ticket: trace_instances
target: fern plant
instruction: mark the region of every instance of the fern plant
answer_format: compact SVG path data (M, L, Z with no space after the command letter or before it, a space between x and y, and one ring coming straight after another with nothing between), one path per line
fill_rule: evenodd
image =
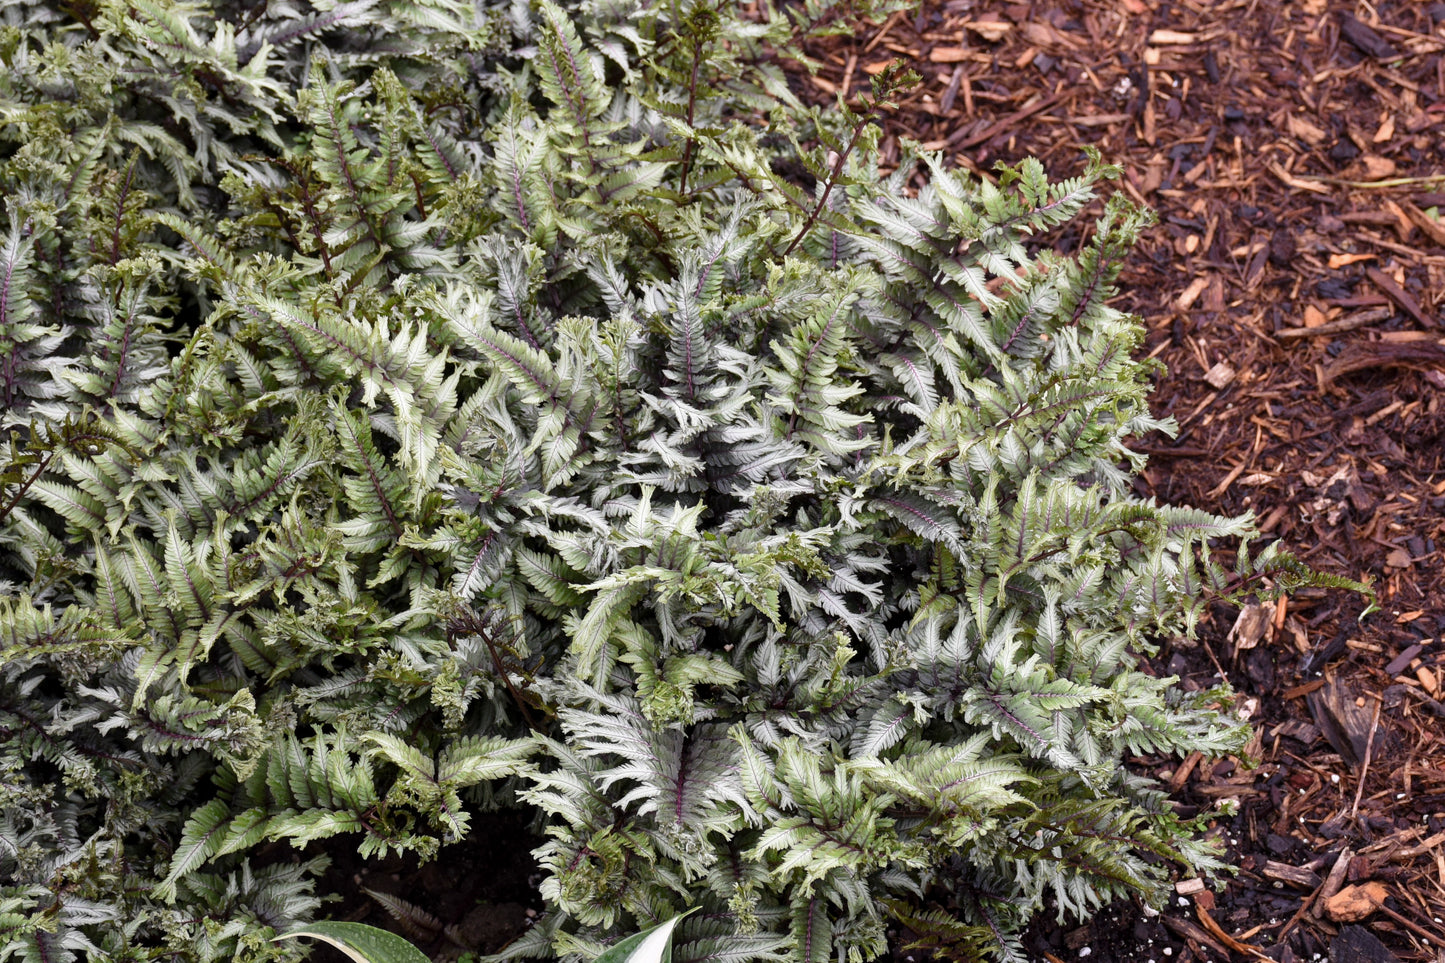
M1090 153L1082 175L1052 183L1034 160L978 181L923 153L880 173L876 121L908 72L887 70L858 105L824 113L799 104L778 65L806 37L888 9L814 2L780 13L725 3L372 1L235 5L224 0L8 1L0 34L0 166L6 237L0 248L0 394L7 437L0 468L0 959L298 959L304 947L271 939L317 917L326 846L444 859L478 807L529 806L549 841L537 851L549 913L502 957L586 957L691 908L672 934L677 960L867 961L883 953L888 919L923 919L940 893L960 907L948 945L958 957L1020 958L1015 933L1047 904L1077 916L1128 894L1160 899L1172 864L1209 872L1216 858L1155 787L1122 765L1130 753L1235 752L1244 738L1224 692L1185 693L1141 667L1155 637L1190 631L1205 599L1323 581L1271 546L1254 552L1251 522L1140 501L1128 483L1143 461L1126 440L1153 427L1138 322L1108 307L1121 260L1148 217L1111 198L1077 256L1051 251L1048 232L1082 218L1115 170ZM302 860L277 859L273 842L308 848Z

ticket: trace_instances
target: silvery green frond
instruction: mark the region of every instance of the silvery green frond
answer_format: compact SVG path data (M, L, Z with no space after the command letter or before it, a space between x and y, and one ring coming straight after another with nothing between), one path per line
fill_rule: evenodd
M1158 899L1171 863L1212 872L1217 857L1125 761L1139 753L1238 752L1245 735L1224 692L1184 693L1143 670L1156 639L1191 632L1206 601L1307 584L1338 586L1257 537L1251 523L1136 498L1131 438L1155 427L1138 322L1109 306L1122 261L1149 216L1103 191L1119 172L1088 151L1075 176L1052 180L1031 160L983 181L926 155L883 177L870 114L804 109L780 69L814 34L901 9L895 0L754 5L628 0L351 0L24 2L7 5L0 61L0 423L0 962L174 956L188 963L294 963L301 950L272 936L322 913L321 860L275 861L271 844L443 859L489 806L528 806L546 840L535 850L548 913L502 957L589 959L624 935L699 906L677 929L678 960L865 963L885 951L888 920L904 921L929 949L1020 960L1019 931L1048 904L1077 915L1129 894ZM1092 240L1069 256L1053 249L1092 210Z

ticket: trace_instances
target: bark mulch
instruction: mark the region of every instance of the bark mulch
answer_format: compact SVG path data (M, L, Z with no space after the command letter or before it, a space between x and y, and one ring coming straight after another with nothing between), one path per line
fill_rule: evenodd
M1174 415L1180 431L1137 440L1152 457L1140 493L1227 514L1254 511L1263 529L1320 570L1374 581L1380 610L1360 620L1366 602L1346 592L1308 591L1277 605L1213 608L1196 642L1166 642L1157 666L1193 687L1229 682L1253 712L1258 763L1136 760L1172 787L1186 812L1234 799L1239 815L1214 823L1237 874L1221 891L1181 879L1175 906L1153 918L1126 904L1073 931L1042 925L1030 938L1037 959L1179 963L1227 960L1437 961L1445 941L1445 378L1445 2L1342 3L1325 0L926 0L921 7L810 50L822 68L793 78L795 88L826 104L859 91L894 57L906 58L925 79L886 121L885 151L906 135L985 175L996 161L1039 156L1056 177L1073 174L1090 143L1127 169L1123 189L1160 218L1125 272L1119 304L1148 323L1148 353L1168 366L1155 395L1155 413Z

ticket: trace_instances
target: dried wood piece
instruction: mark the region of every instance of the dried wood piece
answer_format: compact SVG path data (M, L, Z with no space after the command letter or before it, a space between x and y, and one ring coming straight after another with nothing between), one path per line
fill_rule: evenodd
M1182 311L1187 311L1210 284L1210 276L1204 275L1195 278L1176 299L1175 304Z
M1226 362L1218 362L1205 373L1204 380L1217 389L1223 389L1235 379L1237 373L1234 367Z
M1328 137L1327 132L1311 123L1303 115L1289 114L1286 118L1286 125L1290 133L1313 147L1317 147L1323 144Z
M1352 768L1360 767L1367 754L1369 732L1372 714L1368 706L1359 704L1359 695L1353 687L1337 678L1306 698L1315 722L1331 745Z
M1320 730L1309 723L1299 719L1289 719L1274 727L1271 731L1271 736L1280 736L1292 738L1307 746L1312 745L1321 735Z
M1324 901L1325 912L1334 922L1351 923L1365 919L1374 914L1380 907L1389 893L1382 882L1372 880L1368 882L1345 887Z
M1397 164L1389 158L1371 154L1367 154L1360 158L1360 162L1364 169L1364 179L1366 183L1384 180L1394 175L1397 170Z
M1396 367L1403 367L1418 370L1445 370L1445 345L1432 341L1406 341L1400 342L1383 341L1374 343L1353 343L1346 346L1335 360L1323 372L1327 384L1343 374L1361 370Z
M1290 688L1283 693L1283 698L1287 700L1301 697L1316 691L1325 685L1325 679L1318 679Z
M1347 925L1342 928L1339 934L1332 942L1329 948L1330 963L1399 963L1398 958L1376 937L1365 928L1355 925Z
M952 111L957 96L965 77L965 67L960 63L952 73L949 84L940 102L939 108L941 113L947 115Z
M1133 115L1126 113L1107 113L1102 114L1066 117L1066 122L1071 125L1087 127L1108 126L1130 120Z
M1334 321L1326 321L1318 325L1299 328L1286 328L1274 333L1275 338L1283 340L1330 336L1354 330L1390 318L1394 310L1387 308L1375 308L1354 313Z
M1229 959L1230 953L1228 948L1207 931L1188 920L1165 915L1160 918L1166 927L1182 938L1205 946L1225 959Z
M1423 645L1418 643L1410 646L1403 651L1385 667L1385 673L1392 677L1400 674L1423 650Z
M1374 30L1350 14L1342 12L1339 17L1341 33L1347 41L1368 56L1383 60L1391 60L1400 57L1398 51Z
M1151 33L1148 42L1152 45L1189 45L1198 42L1200 38L1196 34L1166 29L1157 29Z
M1407 201L1400 201L1399 206L1410 220L1437 245L1445 248L1445 224L1431 217L1419 208Z
M975 33L989 42L997 42L1003 40L1008 33L1013 29L1014 25L1005 21L991 20L965 21L963 25L965 29Z
M1202 759L1202 753L1196 751L1190 753L1171 776L1169 782L1171 791L1177 793L1187 781L1189 776Z
M1391 856L1392 860L1401 862L1415 858L1428 852L1445 842L1445 831L1431 836L1416 846L1399 850Z
M1248 944L1226 932L1210 915L1203 903L1197 903L1196 908L1196 914L1206 930L1235 953L1256 959L1265 960L1273 959L1256 947Z
M1227 640L1232 643L1236 652L1254 648L1264 639L1273 619L1273 608L1256 603L1247 603L1240 610L1235 622L1227 635Z
M1371 267L1366 269L1366 275L1384 294L1419 323L1427 327L1439 327L1439 322L1424 313L1417 302L1390 276L1378 268Z
M1269 878L1279 880L1308 889L1312 889L1320 885L1321 879L1315 872L1303 867L1297 867L1273 861L1266 861L1262 874Z
M877 34L871 39L863 49L863 53L868 53L878 45L884 41L893 27L904 15L904 11L896 10L887 18Z
M1288 187L1323 194L1333 194L1333 189L1317 180L1297 177L1284 170L1280 165L1268 160L1264 165L1268 171Z
M1390 212L1369 210L1367 211L1350 211L1338 215L1339 220L1346 224L1367 224L1375 226L1392 226L1398 223L1398 218Z
M1329 269L1334 270L1362 261L1378 259L1378 255L1372 252L1334 253L1328 259ZM1342 299L1331 302L1345 306L1359 306L1358 299ZM1383 303L1377 301L1371 303Z
M935 63L959 63L971 59L971 52L965 48L955 47L939 47L933 49L928 56L929 61Z
M1324 908L1324 904L1339 891L1343 884L1353 853L1347 845L1337 857L1329 873L1310 901L1310 911L1315 918L1319 918Z

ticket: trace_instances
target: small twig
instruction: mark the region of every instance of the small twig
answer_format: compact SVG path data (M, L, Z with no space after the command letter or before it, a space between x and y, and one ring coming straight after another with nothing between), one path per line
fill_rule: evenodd
M1311 908L1338 891L1353 854L1347 845L1341 851L1327 876L1302 902L1298 910L1275 937L1276 944L1282 943L1286 937Z
M1445 175L1436 175L1394 178L1375 181L1356 181L1337 178L1324 175L1308 175L1312 179L1343 186L1362 189L1377 189L1406 186L1418 184L1445 182Z
M856 51L850 51L847 58L844 68L838 95L839 99L846 102L851 85L852 77L857 65L858 57Z
M1267 162L1266 167L1278 178L1289 186L1307 190L1321 191L1320 185L1329 184L1359 189L1383 189L1441 182L1445 180L1445 175L1433 175L1392 178L1373 181L1357 181L1325 175L1292 175L1275 164Z
M1280 944L1298 923L1318 897L1324 886L1323 882L1304 898L1297 912L1286 922L1284 926L1274 938L1276 944Z
M904 14L904 10L896 10L887 18L879 31L867 44L863 49L864 53L871 52L878 44L882 42L896 23Z
M1382 701L1376 700L1372 719L1357 787L1350 814L1351 821L1356 818L1367 776L1372 760L1374 743L1379 721Z
M1370 902L1374 904L1376 908L1412 931L1419 936L1431 942L1432 945L1438 945L1445 942L1445 937L1414 922L1398 912L1371 898Z
M960 136L966 128L948 139L948 147L953 150L964 150L982 143L1011 128L1019 121L1043 110L1058 102L1063 97L1062 92L1056 92L1026 105L1022 108L1002 118L982 131L971 136ZM954 137L959 137L958 141L954 142Z
M820 215L825 208L849 158L857 146L867 126L875 121L874 115L869 111L856 125L851 138L844 151L838 154L826 182L821 196L809 214L802 228L783 252L781 257L786 258L809 233Z
M1274 338L1281 340L1290 340L1329 336L1350 331L1391 317L1394 313L1393 309L1380 307L1362 311L1310 328L1287 328L1274 332Z

